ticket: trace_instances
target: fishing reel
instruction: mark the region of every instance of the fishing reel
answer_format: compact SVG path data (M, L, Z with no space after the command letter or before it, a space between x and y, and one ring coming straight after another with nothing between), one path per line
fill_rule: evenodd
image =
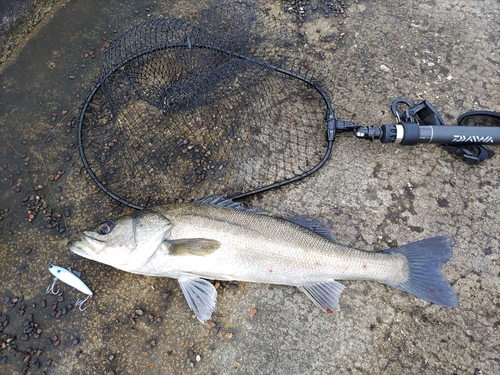
M483 146L500 144L500 112L482 111L473 111L465 113L458 118L457 125L450 126L446 125L437 111L427 99L417 104L405 98L398 98L391 103L391 110L397 119L397 124L385 124L380 127L370 126L364 126L342 121L336 121L336 129L341 131L352 130L357 138L371 140L379 139L381 143L397 143L403 145L414 145L422 143L437 143L451 153L461 157L468 164L472 165L477 164L493 156L494 152ZM472 126L467 126L470 122Z

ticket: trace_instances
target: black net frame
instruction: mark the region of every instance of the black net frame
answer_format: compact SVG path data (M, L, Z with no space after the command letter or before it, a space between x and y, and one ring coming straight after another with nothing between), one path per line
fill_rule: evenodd
M327 89L334 86L323 60L308 46L300 34L251 3L235 2L214 7L188 19L164 18L145 22L132 28L111 44L103 57L99 80L87 97L78 120L78 149L85 168L92 179L104 192L123 204L138 209L149 205L189 198L199 198L223 191L236 200L306 178L323 166L330 156L334 138L334 113Z

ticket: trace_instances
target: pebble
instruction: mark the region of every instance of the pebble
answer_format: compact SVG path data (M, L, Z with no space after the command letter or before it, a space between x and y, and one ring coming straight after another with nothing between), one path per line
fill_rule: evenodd
M42 300L41 305L42 308L45 308L47 305L46 300Z
M252 318L256 316L255 315L257 314L257 309L253 308L250 310L250 315Z
M80 339L77 338L73 339L72 344L74 345L78 345L79 344L79 340Z

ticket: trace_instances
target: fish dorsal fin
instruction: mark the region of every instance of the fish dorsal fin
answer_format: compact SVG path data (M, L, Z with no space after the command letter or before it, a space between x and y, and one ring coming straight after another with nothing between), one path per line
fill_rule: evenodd
M217 292L214 286L206 280L200 278L187 275L179 277L178 281L188 304L190 308L196 315L199 320L203 323L210 318L215 307L217 295Z
M345 287L340 283L334 280L327 281L315 284L309 285L300 286L299 289L303 292L319 307L326 312L331 313L338 311L340 311L339 304L339 298L341 294Z
M177 255L182 256L186 255L205 256L210 254L217 250L221 245L219 241L211 239L201 238L185 238L187 239L169 240L163 241L168 244L169 251L171 255Z
M317 220L308 218L300 217L283 217L283 219L303 227L329 240L334 242L338 242L337 240L329 228L328 228L321 222Z
M212 195L202 199L196 200L195 199L195 203L214 205L222 207L235 209L244 211L248 212L259 213L255 210L245 206L240 202L234 202L231 198L227 198L222 195Z

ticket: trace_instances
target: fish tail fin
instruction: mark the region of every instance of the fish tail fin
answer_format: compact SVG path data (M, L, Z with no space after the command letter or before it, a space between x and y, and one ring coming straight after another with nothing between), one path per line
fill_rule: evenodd
M454 289L444 278L439 272L443 265L451 258L452 252L452 246L447 236L429 238L408 244L404 246L385 250L386 253L399 253L406 257L408 265L409 275L406 281L399 283L395 283L385 282L385 284L398 289L412 294L418 297L439 305L450 308L458 306L458 298Z

